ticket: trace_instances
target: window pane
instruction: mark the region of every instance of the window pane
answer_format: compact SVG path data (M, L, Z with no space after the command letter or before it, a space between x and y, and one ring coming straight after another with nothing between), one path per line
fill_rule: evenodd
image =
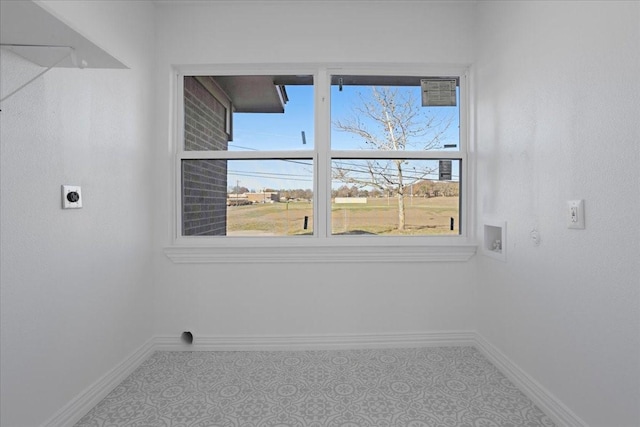
M243 160L182 160L182 235L187 236L203 235L214 236L278 236L309 235L313 234L313 163L311 159Z
M459 124L460 112L460 96L456 78L432 78L397 76L333 76L331 90L331 145L333 150L439 150L456 151L460 150ZM455 106L423 106L423 94L426 81L451 81L451 98L456 98Z
M332 208L331 227L333 235L432 235L459 234L460 212L460 160L406 160L384 159L332 159Z
M314 146L314 93L312 76L186 76L184 80L184 103L185 151L207 150L240 151L289 150L312 150Z

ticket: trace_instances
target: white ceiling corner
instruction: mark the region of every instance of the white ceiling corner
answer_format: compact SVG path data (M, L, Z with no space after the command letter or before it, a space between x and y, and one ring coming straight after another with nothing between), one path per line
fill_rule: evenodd
M45 67L56 66L56 67L117 68L121 69L128 67L101 48L50 13L33 1L0 1L0 44L35 64Z

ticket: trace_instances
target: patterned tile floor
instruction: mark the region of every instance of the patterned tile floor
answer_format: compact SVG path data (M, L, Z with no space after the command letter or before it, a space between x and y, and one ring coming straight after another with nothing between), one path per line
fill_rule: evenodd
M473 347L442 347L435 348L332 351L241 352L156 352L94 408L77 423L76 427L366 427L517 427L554 427L553 421L543 413Z

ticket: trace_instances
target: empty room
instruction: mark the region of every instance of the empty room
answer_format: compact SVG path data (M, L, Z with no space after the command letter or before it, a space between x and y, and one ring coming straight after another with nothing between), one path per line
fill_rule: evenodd
M640 1L339 0L201 0L0 0L0 301L1 427L253 427L272 426L305 427L638 427L640 422Z

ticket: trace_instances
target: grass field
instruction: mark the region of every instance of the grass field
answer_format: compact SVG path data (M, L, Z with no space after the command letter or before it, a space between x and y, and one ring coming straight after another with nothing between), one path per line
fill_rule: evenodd
M396 198L387 198L367 199L367 204L332 204L332 216L331 221L333 234L413 235L431 235L458 234L459 211L457 197L412 198L406 197L405 202L405 231L398 231L398 207ZM244 206L231 206L227 208L227 235L313 235L313 205L308 202L290 202L288 203L259 204ZM454 230L450 229L450 218L454 218ZM305 215L307 219L307 230L304 229Z

